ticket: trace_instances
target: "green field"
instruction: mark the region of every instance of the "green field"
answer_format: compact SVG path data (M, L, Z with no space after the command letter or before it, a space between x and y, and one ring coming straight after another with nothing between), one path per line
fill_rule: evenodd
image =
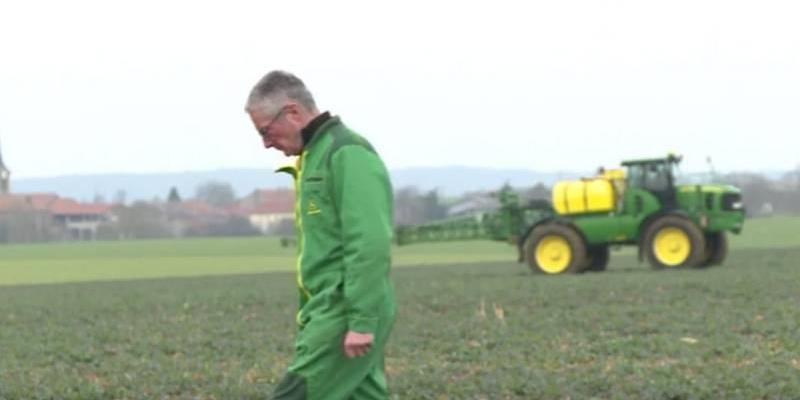
M294 271L296 248L282 248L275 238L244 238L138 241L0 246L0 286L7 285L75 282L105 280L119 280L216 275L247 274L280 271ZM514 247L499 242L477 241L456 243L423 244L396 248L394 254L394 265L400 267L409 266L510 261L516 257ZM731 235L731 247L735 249L800 247L800 216L783 218L748 220L743 235ZM622 254L634 254L634 249L622 249Z
M0 285L10 285L156 278L216 275L247 274L283 271L294 271L296 267L296 247L282 248L276 238L238 238L81 243L14 246L0 247ZM513 247L500 243L484 241L465 244L434 244L395 248L394 265L403 266L502 261L515 257Z
M800 218L749 220L744 235L732 238L730 260L723 266L705 270L653 271L637 262L631 251L614 254L608 272L544 278L513 262L513 249L503 244L476 242L410 246L396 249L394 274L401 312L388 351L387 368L395 399L582 399L586 398L655 399L707 399L800 398ZM274 240L262 239L201 240L14 246L0 247L0 340L0 399L262 399L282 374L291 354L295 301L293 249L281 249Z

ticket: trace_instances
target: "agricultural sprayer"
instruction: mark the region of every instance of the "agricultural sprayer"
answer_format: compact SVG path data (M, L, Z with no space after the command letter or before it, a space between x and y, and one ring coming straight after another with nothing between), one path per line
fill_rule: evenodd
M610 247L637 246L640 261L645 259L656 269L687 267L704 267L721 264L729 251L726 232L740 233L745 218L740 189L724 184L677 184L675 171L682 158L671 155L664 158L624 161L619 169L599 170L595 177L557 183L552 190L552 202L538 201L522 204L515 192L506 186L498 192L500 207L497 211L447 219L421 225L397 227L396 240L400 245L422 242L482 239L505 241L517 246L519 262L526 262L532 270L550 274L576 273L605 270L610 258Z

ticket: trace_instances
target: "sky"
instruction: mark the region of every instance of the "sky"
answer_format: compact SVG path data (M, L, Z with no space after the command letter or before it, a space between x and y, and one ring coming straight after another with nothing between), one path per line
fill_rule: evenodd
M371 140L391 169L419 166L472 166L542 170L591 170L600 165L614 166L624 159L662 156L669 152L683 154L685 171L706 171L709 158L717 171L784 170L800 167L800 3L793 1L601 1L597 0L533 1L304 1L68 1L34 0L0 2L0 144L4 161L17 179L75 174L172 172L236 168L273 168L287 162L281 153L264 149L243 108L250 87L272 68L293 71L305 81L321 109L340 115L344 122Z

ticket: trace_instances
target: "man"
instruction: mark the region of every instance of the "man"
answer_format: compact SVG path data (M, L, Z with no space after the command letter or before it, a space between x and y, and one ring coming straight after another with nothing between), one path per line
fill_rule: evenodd
M294 358L283 381L276 388L272 399L346 400L351 399L388 399L384 367L384 348L393 324L396 310L393 286L389 279L393 194L386 168L372 146L363 138L346 127L338 117L318 111L312 96L300 79L286 71L272 71L262 78L251 91L246 108L267 149L274 148L289 156L300 156L294 171L297 204L295 209L298 240L297 280L301 304L297 316L298 329Z

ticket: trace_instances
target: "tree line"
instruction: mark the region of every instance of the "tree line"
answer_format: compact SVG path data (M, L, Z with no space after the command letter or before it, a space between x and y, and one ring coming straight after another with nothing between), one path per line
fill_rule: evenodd
M209 208L194 214L181 205L186 201L175 187L171 188L164 199L154 199L149 201L119 202L112 206L110 219L99 224L91 239L104 240L145 239L177 237L272 235L287 237L294 236L294 222L290 219L278 221L266 233L256 229L246 215L232 211L242 199L238 198L232 186L227 182L211 181L197 187L193 196L186 199ZM800 214L800 168L776 179L754 173L734 173L715 176L712 180L735 185L741 189L748 217ZM491 198L491 192L474 192L452 197L444 197L436 190L421 190L415 187L404 187L396 189L394 198L396 225L413 225L447 218L459 210L471 211L468 203L472 200ZM0 211L0 243L39 242L63 240L67 237L56 221L46 214L36 210L12 208ZM528 187L515 188L523 201L536 200L550 200L551 188L541 183ZM117 194L114 199L124 199L124 194ZM490 203L482 205L492 207Z

